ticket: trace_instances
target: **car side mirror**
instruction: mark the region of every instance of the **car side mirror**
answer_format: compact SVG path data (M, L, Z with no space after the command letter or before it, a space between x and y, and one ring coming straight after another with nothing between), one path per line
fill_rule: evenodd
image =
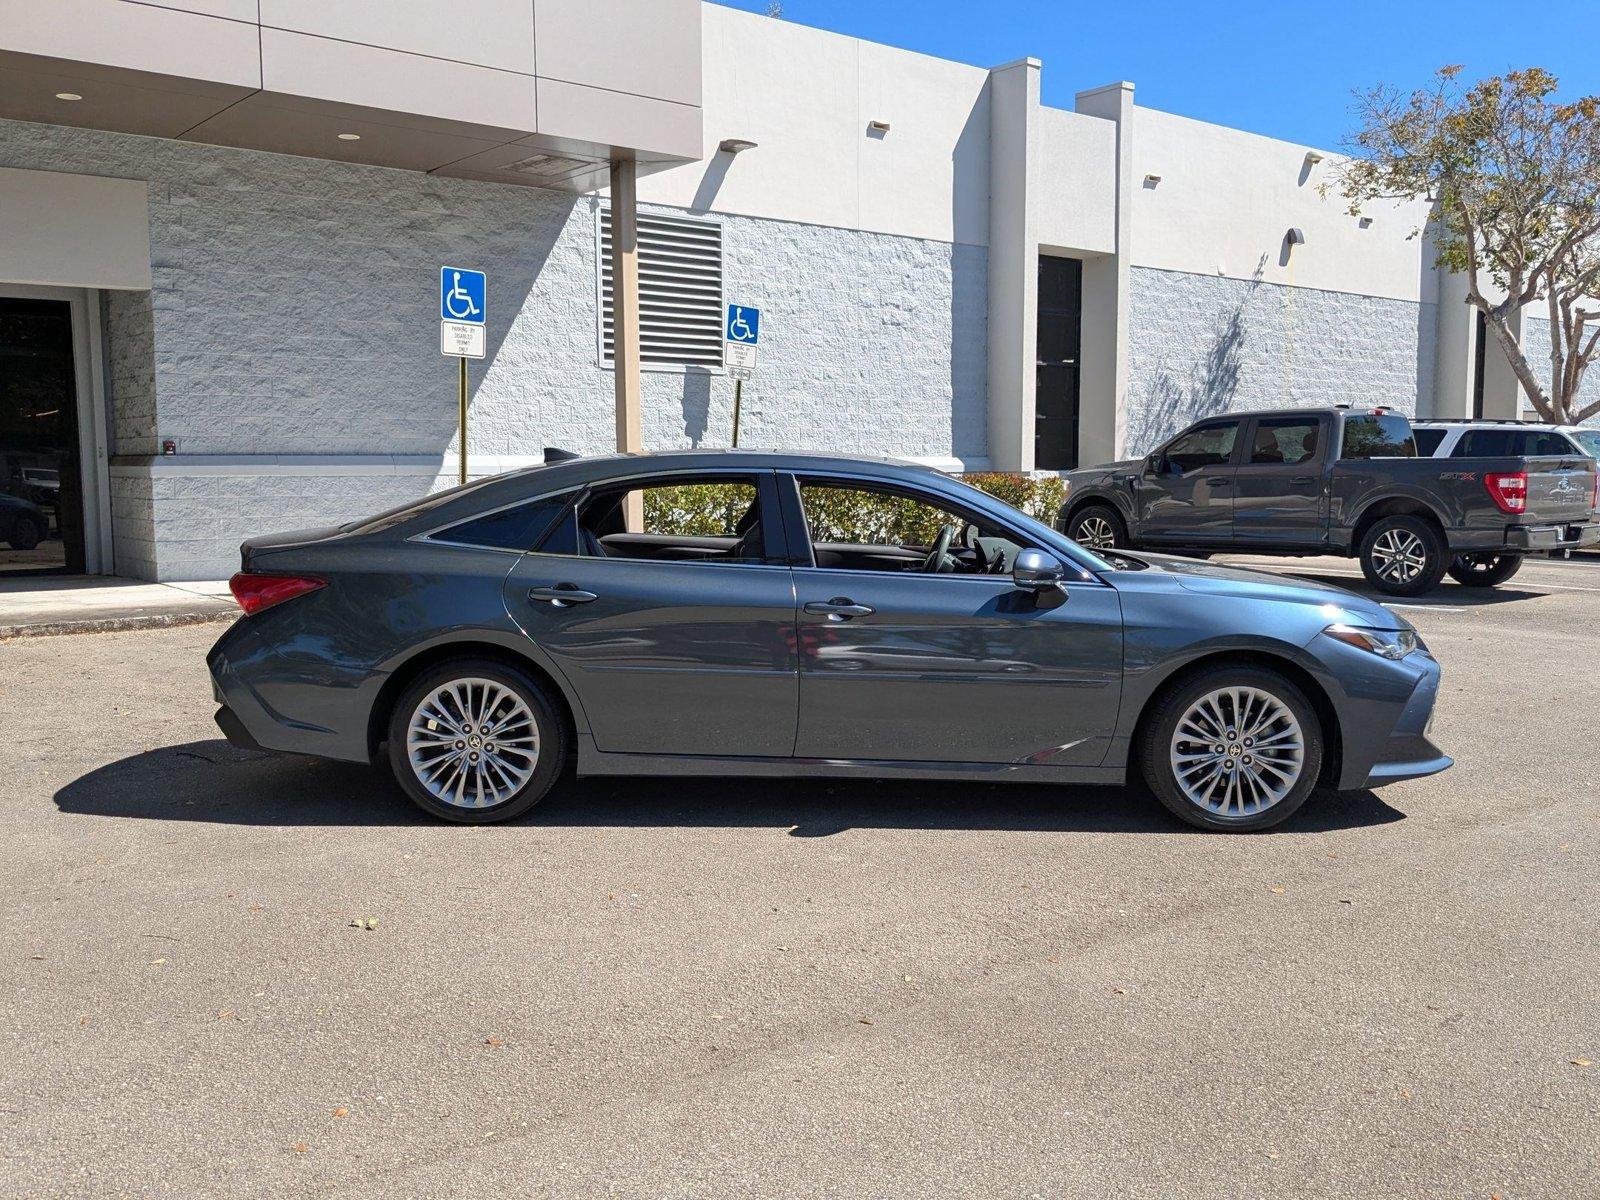
M1060 588L1065 577L1065 568L1058 559L1044 551L1033 549L1024 549L1017 554L1013 567L1012 576L1015 587L1024 591L1037 592Z
M1157 453L1151 455L1146 461L1146 473L1153 476L1182 476L1182 468L1162 454Z

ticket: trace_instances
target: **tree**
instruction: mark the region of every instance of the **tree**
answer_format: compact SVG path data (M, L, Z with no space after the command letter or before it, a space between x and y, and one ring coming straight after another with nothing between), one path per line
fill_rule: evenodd
M1557 78L1540 68L1515 71L1465 87L1459 82L1460 66L1440 69L1430 87L1406 94L1385 86L1358 95L1355 111L1360 125L1348 145L1353 157L1341 168L1340 183L1356 215L1365 201L1428 199L1433 205L1432 233L1439 265L1466 276L1469 304L1478 310L1542 419L1555 424L1579 422L1600 412L1600 400L1582 406L1578 391L1600 341L1600 96L1557 102ZM1511 327L1512 318L1525 306L1543 301L1552 332L1549 387L1540 382Z

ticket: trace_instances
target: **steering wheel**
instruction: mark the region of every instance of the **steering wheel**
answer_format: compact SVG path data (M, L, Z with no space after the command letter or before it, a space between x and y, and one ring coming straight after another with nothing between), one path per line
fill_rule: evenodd
M924 562L923 569L924 573L941 573L945 568L946 560L950 557L948 553L957 531L953 525L947 524L942 526L935 542Z

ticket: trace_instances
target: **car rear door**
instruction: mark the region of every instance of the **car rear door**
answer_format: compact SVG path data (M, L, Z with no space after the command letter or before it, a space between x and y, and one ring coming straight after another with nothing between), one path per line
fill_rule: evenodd
M1115 727L1122 681L1122 621L1118 593L1096 579L1070 579L1062 591L1038 596L1015 587L1009 574L943 574L901 569L888 561L860 569L799 564L794 571L799 612L800 718L794 754L801 757L937 764L965 762L1095 766L1102 762ZM790 518L791 543L813 544L799 487L792 482L781 492ZM963 515L958 502L901 485L891 493L900 501ZM871 481L823 476L800 480L807 486L873 489ZM1027 537L1008 530L1001 543L1031 545ZM869 540L865 534L848 539L855 546ZM869 505L845 505L860 513Z
M758 496L760 562L657 558L659 547L634 545L656 532L630 515L628 528L612 539L612 552L578 526L579 501L538 549L519 558L504 586L507 608L527 636L561 672L577 696L597 750L614 753L760 757L789 757L793 750L798 699L794 587L775 501L775 475L769 470L717 474L724 483L747 482ZM661 473L629 482L636 489L686 486L690 479ZM688 549L704 548L705 538L684 537ZM695 472L691 482L700 483L707 473Z
M1206 421L1181 434L1149 460L1136 482L1136 538L1140 541L1184 546L1226 543L1232 536L1236 463L1242 421L1237 418Z
M1315 546L1320 544L1327 518L1328 498L1323 467L1328 453L1330 419L1313 414L1253 417L1245 431L1243 454L1234 474L1232 540L1237 546Z

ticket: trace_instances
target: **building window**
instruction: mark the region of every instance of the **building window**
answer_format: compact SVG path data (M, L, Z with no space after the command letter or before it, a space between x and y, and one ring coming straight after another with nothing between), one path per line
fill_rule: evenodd
M722 225L719 221L639 213L640 365L646 369L717 368L723 367L723 268ZM609 206L601 205L597 217L600 358L603 366L611 366L614 346Z

